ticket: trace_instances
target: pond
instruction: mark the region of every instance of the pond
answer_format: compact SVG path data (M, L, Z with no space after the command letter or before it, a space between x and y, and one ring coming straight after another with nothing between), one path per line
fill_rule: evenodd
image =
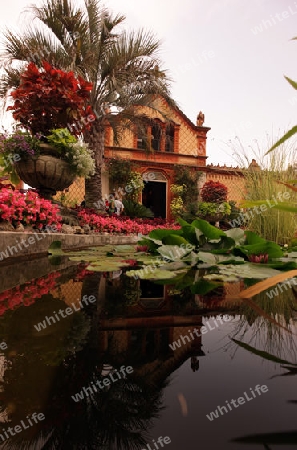
M154 450L275 449L297 448L296 341L296 298L293 289L284 289L270 298L265 291L251 300L242 300L237 297L248 281L228 283L205 295L193 294L189 289L177 290L175 286L127 277L124 269L111 272L89 272L84 264L63 257L56 259L43 258L0 266L0 346L1 374L0 449L125 449Z

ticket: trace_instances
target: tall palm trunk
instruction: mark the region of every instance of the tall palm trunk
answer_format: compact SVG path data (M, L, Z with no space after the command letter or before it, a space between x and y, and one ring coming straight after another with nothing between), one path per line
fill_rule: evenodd
M102 197L102 166L103 162L104 150L105 136L104 125L98 121L95 121L89 131L85 132L85 139L94 153L95 167L95 174L88 179L85 180L85 201L86 207L94 208L94 203L98 202Z

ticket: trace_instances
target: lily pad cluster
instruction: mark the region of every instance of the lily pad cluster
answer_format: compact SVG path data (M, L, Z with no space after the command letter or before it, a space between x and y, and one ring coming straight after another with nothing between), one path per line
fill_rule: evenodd
M220 282L235 282L242 278L259 279L269 278L278 274L283 270L289 270L297 268L297 258L285 257L282 248L277 244L271 241L267 241L251 231L245 231L239 228L234 228L227 231L223 231L211 225L206 221L198 219L190 223L180 219L181 230L154 230L146 237L139 240L139 245L147 247L154 258L148 257L143 261L144 268L127 271L125 275L154 280L170 279L170 284L184 280L185 276L189 279L190 274L192 288L195 293L207 290L212 285L211 281ZM254 258L260 255L265 255L265 258ZM256 264L250 261L259 261ZM295 257L295 252L290 254Z
M96 247L77 252L65 253L58 249L49 250L55 254L67 254L71 260L88 262L87 271L111 272L123 269L128 277L152 280L159 283L173 285L179 290L189 286L193 293L203 295L226 282L236 282L242 279L249 279L254 280L271 278L284 272L297 269L297 252L285 253L279 245L271 241L267 241L251 231L245 231L239 228L223 231L211 225L206 220L196 219L191 224L179 218L180 229L156 229L152 231L138 242L138 246L126 245ZM145 250L139 252L135 249Z

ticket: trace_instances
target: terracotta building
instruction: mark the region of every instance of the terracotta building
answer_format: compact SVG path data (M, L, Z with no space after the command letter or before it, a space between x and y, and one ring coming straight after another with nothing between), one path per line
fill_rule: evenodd
M105 158L121 158L130 160L137 163L137 169L142 175L145 182L145 187L139 200L146 206L152 209L156 217L170 218L170 202L172 198L170 187L174 180L174 172L179 165L186 167L190 170L202 173L198 182L200 188L205 181L212 180L223 182L229 189L228 199L237 201L243 198L244 182L241 171L237 168L222 166L207 165L207 134L211 127L204 126L204 116L201 111L197 116L196 125L178 108L171 108L164 99L159 99L157 107L163 114L157 112L145 111L152 119L146 129L146 137L136 131L126 131L122 137L119 144L115 146L112 128L107 126L105 141ZM84 180L77 180L69 189L68 198L75 199L78 203L83 200L84 192ZM103 167L102 185L103 189L103 196L109 194L109 186L108 175ZM146 147L149 141L150 152Z

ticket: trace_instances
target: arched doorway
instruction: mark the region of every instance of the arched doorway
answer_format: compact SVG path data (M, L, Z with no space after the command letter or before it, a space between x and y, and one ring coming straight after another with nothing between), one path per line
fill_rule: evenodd
M155 218L162 218L166 219L167 205L167 180L163 173L159 172L154 172L150 171L143 174L143 179L145 183L144 188L142 192L142 204L153 211Z

